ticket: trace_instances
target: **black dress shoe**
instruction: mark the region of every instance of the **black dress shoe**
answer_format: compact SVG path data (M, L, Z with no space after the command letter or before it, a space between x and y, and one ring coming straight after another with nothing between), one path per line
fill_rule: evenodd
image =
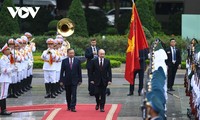
M129 93L129 94L126 95L128 96L133 96L133 93Z
M55 98L57 97L53 94L51 94L51 98Z
M171 90L171 91L175 91L172 87Z
M98 110L99 109L99 105L96 105L95 110Z
M52 94L55 96L58 96L57 92L56 92Z
M12 95L11 94L6 97L8 98L12 98Z
M14 94L13 93L12 98L18 98L18 96Z
M104 109L100 109L100 112L105 112L105 110Z
M71 112L77 112L75 108L71 108Z
M16 92L17 97L18 96L20 96L22 95L18 92Z
M51 97L50 94L48 94L43 98L50 98Z
M176 91L172 88L170 88L166 91Z
M68 106L67 110L70 111L70 108Z
M9 112L5 111L7 110L3 110L0 114L3 115L11 115L13 113Z
M141 96L141 93L139 91L138 96Z
M63 93L59 90L55 93L59 94Z

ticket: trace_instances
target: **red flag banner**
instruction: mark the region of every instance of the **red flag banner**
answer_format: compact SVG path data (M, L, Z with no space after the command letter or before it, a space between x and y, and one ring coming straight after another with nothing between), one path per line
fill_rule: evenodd
M146 40L146 37L144 33L140 19L138 15L137 9L136 8L135 3L133 3L132 10L132 15L130 25L130 30L128 38L128 47L126 51L126 61L125 74L125 78L130 84L134 84L133 81L134 75L134 71L140 69L139 54L139 50L142 50L148 48L148 44Z

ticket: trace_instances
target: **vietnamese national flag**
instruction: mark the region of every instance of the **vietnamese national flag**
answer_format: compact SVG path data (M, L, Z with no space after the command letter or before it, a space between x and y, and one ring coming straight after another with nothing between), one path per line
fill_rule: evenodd
M148 48L148 44L146 40L146 37L144 33L140 19L138 15L138 13L134 2L133 0L132 11L132 15L130 25L130 30L128 38L128 47L126 51L126 61L125 74L125 78L130 84L134 84L133 81L134 75L134 71L140 69L139 54L139 50L142 50Z

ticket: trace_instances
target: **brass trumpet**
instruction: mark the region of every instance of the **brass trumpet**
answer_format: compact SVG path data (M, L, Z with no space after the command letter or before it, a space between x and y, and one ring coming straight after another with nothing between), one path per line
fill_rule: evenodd
M31 39L29 42L28 40L28 45L29 45L36 39L35 38Z
M49 50L51 49L47 49L47 54L51 54L53 53Z

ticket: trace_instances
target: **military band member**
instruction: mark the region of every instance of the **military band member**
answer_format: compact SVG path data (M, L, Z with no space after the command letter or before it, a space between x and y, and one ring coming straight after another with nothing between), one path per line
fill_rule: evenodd
M66 57L63 56L63 51L61 50L62 44L62 39L57 38L56 40L55 38L55 44L56 42L55 49L56 55L58 58L58 59L55 63L57 68L56 69L56 92L59 94L61 94L62 90L63 91L59 83L60 78L60 74L61 64L62 60Z
M13 71L12 73L12 77L10 78L12 78L12 82L9 86L8 94L8 98L18 98L17 94L16 96L17 86L16 88L17 80L17 71ZM14 50L15 44L15 40L13 39L9 39L8 41L8 45L11 51L10 58L10 62L12 66L12 67L16 67L15 62L15 56L16 58L15 53L15 48Z
M28 79L27 78L28 74L28 70L27 72L28 68L28 59L29 61L28 54L28 48L27 50L26 46L28 42L28 38L25 36L21 36L22 42L22 46L20 50L20 51L22 54L24 58L23 62L22 60L23 71L22 69L23 73L23 80L21 81L23 86L22 89L25 93L26 92L29 90L28 83Z
M17 87L18 90L17 95L19 96L24 93L23 88L22 90L23 86L22 82L23 78L23 66L22 61L24 61L24 57L21 51L21 47L23 43L22 39L21 38L17 38L15 42L15 52L17 57L18 57L16 61L15 60L16 64L17 68L18 66L18 72L17 70L18 78L17 76L18 80L17 86L18 88Z
M34 38L32 38L32 34L28 32L27 31L24 35L28 38L28 44L30 48L31 51L34 52L36 51L36 46L34 42L33 43Z
M50 38L46 41L46 42L48 46L48 49L44 51L43 52L41 56L41 57L44 61L43 67L44 73L44 80L46 92L46 94L45 98L55 98L53 85L56 83L56 68L57 68L55 63L58 59L56 55L56 53L54 49L54 45L55 43L54 39Z
M66 42L65 42L63 37L61 35L57 35L56 38L56 39L60 39L62 44L61 49L60 47L61 50L63 55L61 55L65 58L67 58L67 49L71 47L67 46Z
M10 52L11 52L7 44L6 44L2 47L1 52L3 53L3 57L2 55L0 63L1 72L0 79L1 89L0 102L1 112L0 114L3 115L11 115L11 113L9 112L7 112L6 107L6 100L8 92L9 84L12 83L12 72L16 70L11 66L10 59L9 60L10 56Z
M34 63L33 53L31 53L36 51L36 46L34 42L33 43L34 38L32 38L32 34L28 32L27 31L24 35L28 38L28 43L26 47L27 47L29 54L29 67L28 72L29 78L28 76L29 84L29 88L32 88L31 83L32 85L33 71L33 61Z

